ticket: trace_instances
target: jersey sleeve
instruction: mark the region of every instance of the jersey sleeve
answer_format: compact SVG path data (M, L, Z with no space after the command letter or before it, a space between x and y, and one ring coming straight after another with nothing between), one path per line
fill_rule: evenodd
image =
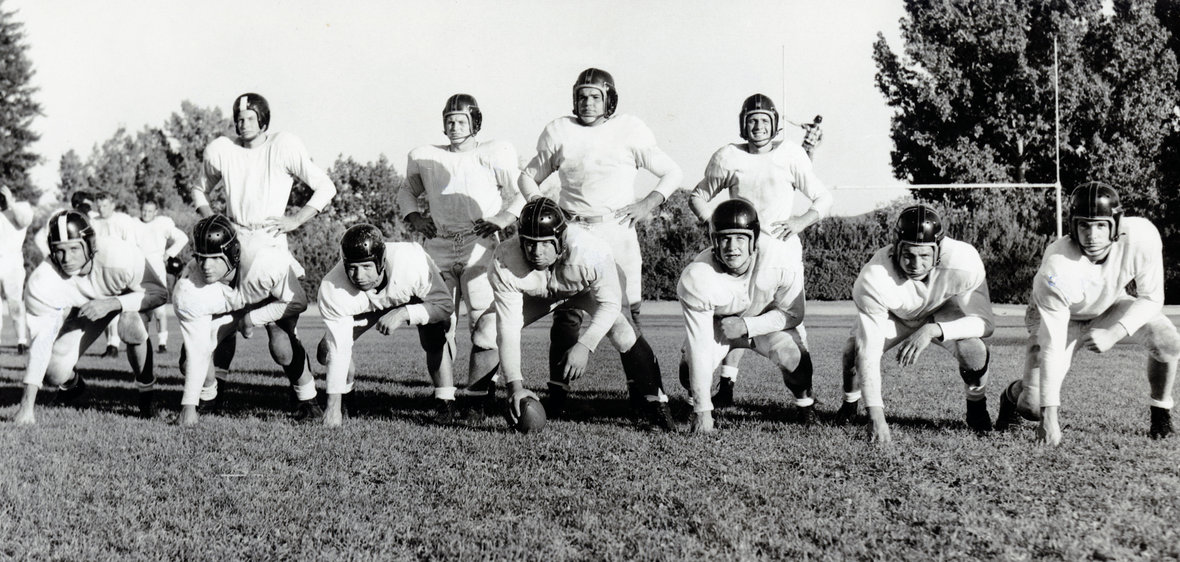
M795 159L791 169L794 185L811 203L811 209L815 210L821 219L829 216L833 201L833 197L830 191L815 173L811 161L802 150L798 149L802 157Z
M1068 340L1068 328L1071 314L1070 307L1074 301L1081 298L1077 295L1071 293L1081 288L1067 286L1062 282L1073 277L1069 275L1061 275L1059 270L1043 267L1034 278L1031 301L1039 318L1037 330L1037 343L1040 348L1038 355L1040 370L1041 407L1060 406L1060 391L1068 366L1069 358L1066 352ZM1045 263L1051 266L1054 262L1053 257Z
M802 268L782 268L780 272L780 279L771 305L764 313L757 316L743 318L750 338L759 336L795 327L802 323L805 310L805 297L803 273Z
M303 143L293 136L287 135L281 135L285 139L283 152L284 166L288 173L304 182L312 189L313 193L306 205L320 212L330 203L337 193L337 189L331 179L323 169L312 161Z
M507 383L523 381L521 365L521 333L524 327L523 316L523 294L506 277L511 274L494 263L489 275L494 295L494 306L497 331L497 344L500 362L500 370Z
M693 400L694 412L712 411L711 390L714 367L711 355L716 340L713 310L696 308L684 300L680 301L686 333L685 347L689 373L689 390Z
M421 254L418 258L422 264L416 269L419 273L413 294L423 302L416 304L406 305L407 314L411 325L422 325L442 322L451 316L454 306L448 290L435 263L419 246L413 246Z
M493 154L492 167L504 201L501 212L518 218L525 203L524 198L519 189L519 178L521 174L517 153L513 146L506 142L500 142Z
M534 180L538 186L553 173L559 169L561 164L560 155L560 142L556 137L556 121L546 126L539 137L536 146L537 153L530 161L522 171L522 175L525 175ZM535 194L527 193L521 193L526 199L530 198Z
M222 140L219 138L210 143L203 152L201 172L198 176L198 180L191 193L194 207L198 208L211 206L208 196L222 181L222 176L218 145Z
M861 377L862 392L866 407L884 408L881 387L881 359L884 349L886 324L890 322L889 309L872 289L871 272L867 266L861 273L854 285L853 292L853 300L857 310L857 317L853 332L856 348L856 368Z
M1137 229L1135 233L1141 235L1139 239L1133 241L1135 254L1132 261L1135 268L1134 278L1137 297L1120 321L1130 336L1145 324L1161 312L1164 302L1164 273L1162 251L1162 242L1158 230L1152 224L1142 221L1143 228Z
M168 245L165 251L166 255L171 258L177 257L183 250L185 246L189 243L189 239L186 233L178 228L173 220L165 217L167 221L167 233Z
M307 300L297 275L288 262L284 268L276 267L269 271L270 275L261 282L270 287L267 299L249 311L248 320L253 326L262 326L288 317L300 315L306 308Z
M994 319L986 276L982 262L976 254L971 270L962 270L958 272L965 277L965 290L954 296L949 300L963 312L963 317L938 324L943 333L942 340L947 341L954 341L971 338L980 338L990 336L994 329Z
M703 179L697 185L690 196L708 202L715 198L721 191L729 189L737 185L737 179L733 170L725 164L725 149L723 148L715 152L707 165Z
M589 291L597 305L597 310L591 315L587 328L577 341L592 351L596 349L601 340L614 324L621 312L622 300L622 291L618 267L608 252L594 257L596 258L584 268L583 272L589 282Z
M642 122L635 120L636 125L632 132L632 147L637 167L645 169L661 179L654 190L662 195L665 201L678 189L682 175L681 169L671 157L659 147L651 130ZM671 176L671 180L664 179Z
M396 200L400 215L403 218L413 213L422 211L418 199L426 190L421 177L419 164L414 152L412 151L407 157L406 180L397 193Z

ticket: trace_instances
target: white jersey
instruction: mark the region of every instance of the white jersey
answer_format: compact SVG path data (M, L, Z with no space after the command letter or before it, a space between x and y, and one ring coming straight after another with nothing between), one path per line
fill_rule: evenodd
M510 143L499 141L481 142L468 151L454 152L447 146L428 145L416 148L407 157L406 185L398 192L397 201L402 217L421 210L417 200L425 192L433 222L444 232L470 231L473 221L485 219L503 211L517 217L525 202L516 185L520 173L517 153ZM509 197L502 200L501 189L507 190Z
M141 222L125 213L115 212L108 217L99 216L91 219L91 224L97 235L129 241L138 245L141 237Z
M679 168L658 146L651 130L638 118L628 115L617 115L596 126L582 126L575 117L558 118L547 125L538 140L537 153L524 171L531 177L546 177L554 171L558 172L561 183L558 205L576 215L595 216L607 215L635 202L635 180L639 167L651 170ZM662 188L660 192L666 200L678 187L673 185Z
M80 307L93 300L108 298L116 298L124 311L138 311L149 310L163 304L167 296L163 283L148 268L145 256L135 244L114 238L98 237L95 241L96 250L91 260L90 269L81 275L67 276L47 258L30 275L25 294L25 301L29 315L44 316L63 312Z
M318 166L312 162L302 142L291 133L273 132L259 147L247 148L224 136L213 140L204 151L203 172L192 195L195 207L209 206L207 193L221 183L226 191L226 214L239 225L249 228L257 228L270 218L284 216L295 177L307 184L314 191L306 205L321 212L335 195L337 190L328 175Z
M0 260L18 259L23 263L20 258L23 254L22 248L26 235L27 229L33 218L33 210L29 203L21 201L12 203L7 211L0 213Z
M1064 356L1069 322L1091 320L1105 312L1119 299L1128 298L1127 286L1133 282L1137 297L1119 322L1130 336L1162 311L1164 300L1164 275L1161 237L1156 227L1145 218L1127 217L1120 220L1119 239L1112 244L1109 254L1101 263L1095 263L1086 258L1078 244L1067 237L1060 238L1047 248L1033 282L1032 303L1040 317L1036 336L1041 349L1041 378L1054 384L1041 384L1047 400L1055 400L1049 394L1064 378L1069 358Z
M743 144L727 144L716 151L705 169L705 175L691 195L709 202L724 190L729 190L730 197L741 197L754 205L763 232L771 233L774 223L792 218L796 190L811 200L811 207L822 218L827 216L832 207L832 195L816 175L809 158L802 148L790 143L779 141L774 143L770 151L762 154L752 154L746 151Z
M161 258L170 258L178 256L189 241L187 234L175 226L175 222L169 216L157 215L151 222L141 222L139 244L147 256Z
M340 394L346 386L348 369L352 354L353 338L356 316L372 312L385 311L404 306L411 325L422 325L440 322L449 319L453 311L453 304L446 286L436 265L418 244L404 242L387 242L384 256L385 282L370 291L361 291L348 278L343 262L337 263L321 282L318 295L319 309L328 331L329 359L327 374L328 394Z
M490 276L495 298L497 337L501 360L501 371L507 381L521 380L521 332L524 326L523 304L525 297L545 300L556 304L586 292L599 304L578 342L593 350L612 327L621 312L622 294L618 269L608 245L579 225L571 224L566 228L564 250L550 270L535 271L525 257L518 238L509 239L497 247Z

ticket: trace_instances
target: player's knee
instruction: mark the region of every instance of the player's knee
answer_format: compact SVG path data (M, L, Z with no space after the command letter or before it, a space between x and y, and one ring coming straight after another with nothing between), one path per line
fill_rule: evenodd
M497 349L497 336L495 322L495 316L492 314L483 314L475 323L475 327L472 333L472 346L486 349Z
M794 392L810 389L812 385L813 372L814 370L812 361L809 353L801 353L793 369L782 367L783 380L785 385Z
M45 382L47 386L50 385L57 386L65 383L73 377L75 364L71 362L62 360L52 361L46 371Z
M637 335L635 331L627 321L620 318L608 332L607 336L611 343L617 351L624 352L631 349L635 344L637 340Z
M141 316L138 312L126 312L120 315L118 322L118 334L121 340L130 345L137 345L142 344L148 340L148 332Z
M327 337L323 337L320 341L317 346L316 360L321 365L326 365L330 362L331 358L330 348Z
M1148 346L1152 359L1165 363L1176 362L1180 357L1180 334L1170 320L1163 318L1149 324L1150 333Z
M957 342L957 352L960 368L962 370L980 371L986 369L989 359L989 352L987 347L981 338L969 338Z
M770 358L776 365L785 370L794 371L798 369L803 357L808 356L798 347L791 342L785 342L776 346L770 353Z
M423 325L418 327L419 338L422 349L428 352L437 352L442 350L447 344L447 331L449 327L449 322L441 322L437 323Z

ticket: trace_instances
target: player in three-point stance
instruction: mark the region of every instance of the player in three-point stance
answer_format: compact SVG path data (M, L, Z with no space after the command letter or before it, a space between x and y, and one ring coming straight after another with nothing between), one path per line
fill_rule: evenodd
M34 214L31 206L28 202L16 200L8 186L0 186L0 290L12 321L17 338L16 345L17 354L22 355L26 354L28 343L28 333L23 295L26 276L23 247L28 226L32 222ZM0 313L0 331L3 326L3 317Z
M454 416L455 388L449 360L444 357L453 300L434 262L418 244L401 242L387 243L378 227L366 223L348 228L340 242L342 258L324 277L319 287L318 304L328 331L318 346L317 361L327 366L327 406L323 424L330 426L340 426L344 415L342 401L353 389L354 366L352 361L354 340L372 328L387 336L402 326L417 325L421 344L427 355L427 369L435 388L436 420L448 423Z
M152 197L141 202L140 233L139 244L160 280L168 281L170 276L175 276L183 266L178 256L189 241L186 233L178 228L170 217L159 214L159 202ZM167 306L161 306L149 312L149 318L157 323L157 353L165 353L167 349L168 330L167 319ZM166 283L170 288L172 283Z
M1170 413L1174 404L1173 391L1180 349L1180 333L1162 311L1164 300L1164 274L1161 237L1156 227L1144 218L1124 217L1117 190L1105 183L1091 182L1079 186L1072 192L1069 211L1069 234L1047 247L1034 282L1026 319L1029 335L1023 380L1014 381L1002 392L997 428L1006 429L1023 418L1040 421L1038 439L1046 445L1059 446L1062 436L1059 420L1060 391L1077 346L1102 354L1124 339L1144 345L1148 349L1147 377L1150 388L1150 437L1163 439L1173 432ZM1127 293L1127 286L1134 282L1137 297Z
M897 360L902 367L912 365L932 342L957 357L966 395L966 422L975 432L984 433L993 430L985 395L988 378L989 350L982 338L989 337L995 327L984 267L977 251L969 244L946 237L941 220L934 210L922 204L903 209L895 225L893 245L878 250L862 268L853 287L853 300L857 310L857 319L843 353L843 380L844 402L837 414L837 423L846 424L855 419L860 399L864 398L871 421L870 440L881 443L891 442L890 430L885 419L881 388L881 357L885 351L898 347Z
M739 116L740 137L747 142L727 144L716 151L707 166L704 177L692 192L689 201L690 207L702 224L709 219L709 202L722 192L727 190L730 197L746 199L753 205L759 217L763 235L785 241L789 259L803 272L801 231L828 215L834 198L814 173L811 161L801 148L780 138L780 116L771 99L763 94L753 94L744 101ZM712 399L715 409L731 406L743 349L736 348L722 361L718 392ZM805 212L794 216L794 203L796 192L803 194L810 203ZM805 343L807 333L801 323L796 329Z
M58 387L57 403L69 403L84 394L87 384L74 369L79 358L112 320L117 319L122 338L127 345L127 356L137 384L139 412L144 418L154 415L153 395L155 381L152 350L141 313L165 302L166 291L161 281L154 274L141 251L133 243L110 238L97 238L85 215L72 211L58 211L49 220L48 242L52 253L30 275L26 293L27 320L31 338L29 359L24 380L24 395L14 421L19 424L35 424L34 409L36 397L45 380Z
M195 259L184 270L173 292L174 311L179 321L183 344L180 362L185 379L180 424L195 425L199 420L198 407L203 403L210 406L218 404L219 373L224 374L229 365L215 362L215 350L219 343L240 333L248 339L257 326L266 326L271 357L284 370L299 403L293 417L298 421L320 420L323 415L316 401L316 390L304 349L295 332L299 314L306 308L307 299L299 282L295 262L288 253L277 251L266 241L256 237L247 242L240 241L234 226L226 216L216 214L198 221L193 230L192 240Z
M539 185L554 172L558 173L560 185L557 201L575 223L607 242L626 277L625 293L633 321L638 322L642 297L641 289L642 263L635 226L678 189L683 176L681 169L657 144L653 132L637 117L616 113L619 97L614 78L607 72L593 67L581 72L572 88L574 117L557 118L545 127L537 142L537 154L522 171L519 182L521 193L529 200L542 196ZM559 308L554 314L549 361L552 384L550 398L567 390L561 382L561 359L578 340L582 317L573 310ZM634 184L638 168L646 169L658 178L657 186L642 199L636 200Z
M663 389L658 362L648 342L636 332L629 319L622 290L624 274L614 260L609 245L579 224L567 224L563 211L549 198L538 198L526 204L522 211L517 239L504 242L497 248L491 274L501 370L509 389L509 406L513 416L519 417L519 403L525 396L537 398L532 392L524 389L521 365L521 333L523 328L563 305L590 315L589 325L577 342L566 350L559 364L562 379L553 382L566 384L584 374L591 353L605 335L620 354L632 405L638 418L666 432L675 430ZM560 400L550 400L546 407L549 417L561 417L565 395L562 391Z
M713 247L699 253L681 274L677 289L687 332L680 367L681 384L690 391L694 411L691 427L694 432L710 432L714 430L713 405L710 395L713 372L730 351L737 348L753 349L768 358L781 369L784 382L794 397L800 421L806 424L814 423L814 399L812 393L812 362L805 343L796 328L803 321L805 302L804 277L801 263L792 257L785 242L764 235L753 203L737 197L720 203L711 215L708 228Z
M423 246L439 269L451 297L454 309L446 336L445 362L452 363L456 349L455 334L460 303L466 303L472 344L466 390L482 397L486 406L495 396L493 377L498 367L493 314L484 314L492 305L493 296L487 274L500 231L515 222L525 201L518 191L519 165L516 151L509 143L495 140L480 142L475 139L482 126L483 116L475 99L468 94L455 94L448 99L442 112L444 131L450 141L448 145L427 145L416 148L408 154L406 185L397 195L398 205L406 221L426 238ZM423 215L417 199L425 192L431 216Z

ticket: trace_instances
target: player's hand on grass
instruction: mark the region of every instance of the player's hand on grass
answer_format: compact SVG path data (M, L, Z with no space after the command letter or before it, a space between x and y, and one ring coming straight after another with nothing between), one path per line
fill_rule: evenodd
M786 240L792 235L799 235L807 225L806 221L799 217L794 217L772 223L772 233L774 237L780 240Z
M1109 350L1119 341L1126 337L1127 333L1121 324L1117 324L1113 327L1108 329L1104 328L1093 328L1083 335L1080 342L1083 347L1093 352L1099 353L1103 353Z
M712 415L712 411L706 411L702 412L694 412L690 421L690 431L693 433L710 433L715 431L714 420Z
M17 425L35 425L35 417L33 407L26 407L23 403L12 420Z
M1058 419L1056 407L1044 407L1041 413L1041 421L1037 431L1037 439L1042 445L1055 447L1060 445L1062 438L1062 434Z
M430 218L425 217L419 212L409 213L405 218L413 230L422 234L427 238L434 238L437 234L437 227Z
M904 340L899 347L897 354L897 360L900 365L905 366L909 366L914 364L922 353L929 345L933 339L942 336L941 328L936 324L925 324Z
M96 321L106 317L112 313L123 309L121 304L116 298L105 298L90 301L79 308L78 315L83 318L90 321Z
M377 321L375 326L378 332L384 335L390 335L400 327L408 325L409 317L405 307L398 307L385 314Z
M564 363L563 374L565 381L571 381L575 380L583 375L586 369L590 353L590 349L585 345L580 342L578 342L566 352Z
M182 426L187 427L195 426L198 422L199 418L195 405L183 405L178 423Z
M867 408L871 422L869 426L869 439L870 443L885 444L891 443L891 434L890 429L886 421L882 408L878 407Z
M342 426L342 395L338 394L328 394L327 399L326 407L324 411L323 421L323 425L327 427L338 427Z
M727 339L734 340L744 338L748 335L748 328L743 318L734 316L735 317L725 317L720 320L720 326L722 335Z
M302 223L297 217L285 216L269 217L264 224L267 230L275 234L281 235L296 230Z

